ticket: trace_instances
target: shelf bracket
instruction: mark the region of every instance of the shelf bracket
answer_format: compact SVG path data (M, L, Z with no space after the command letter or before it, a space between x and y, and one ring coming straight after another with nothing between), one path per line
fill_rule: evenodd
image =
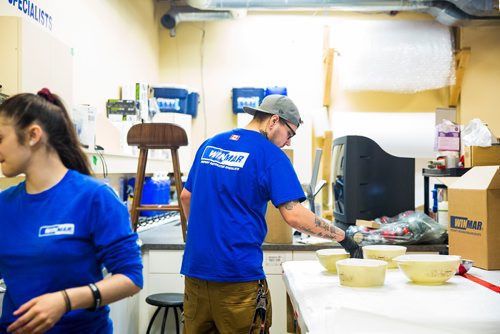
M329 27L325 26L323 34L323 61L324 83L323 102L323 106L329 109L331 102L331 89L333 70L333 62L335 50L329 46L330 40L330 34Z
M457 107L460 95L466 66L469 60L471 51L470 47L460 49L455 56L456 72L456 81L455 85L450 86L449 101L449 107Z

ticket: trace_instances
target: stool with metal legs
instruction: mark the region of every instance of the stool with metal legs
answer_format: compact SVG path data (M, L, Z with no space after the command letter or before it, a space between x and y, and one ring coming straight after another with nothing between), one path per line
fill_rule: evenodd
M151 295L146 298L146 302L151 305L158 306L156 310L148 325L146 334L149 334L155 319L158 314L162 308L165 308L162 322L161 333L165 333L166 322L169 308L173 308L176 324L176 333L179 334L180 332L178 309L183 313L183 303L184 295L180 293L160 293Z
M187 135L184 129L177 125L168 123L143 123L132 126L128 132L127 137L128 146L138 146L139 150L139 157L134 192L133 202L131 208L131 218L133 230L137 231L137 226L139 211L179 211L181 221L183 240L186 241L186 220L182 206L180 203L180 195L182 188L182 184L178 152L179 147L188 145ZM175 185L178 201L178 205L163 205L139 204L141 203L148 152L151 149L170 149L172 159Z

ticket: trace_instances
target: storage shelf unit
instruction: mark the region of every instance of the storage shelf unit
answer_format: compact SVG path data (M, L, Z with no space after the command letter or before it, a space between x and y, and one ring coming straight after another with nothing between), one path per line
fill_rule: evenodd
M440 178L443 177L459 177L465 174L470 168L458 168L436 169L428 169L424 168L422 171L422 175L424 176L424 213L429 215L429 178L432 177Z

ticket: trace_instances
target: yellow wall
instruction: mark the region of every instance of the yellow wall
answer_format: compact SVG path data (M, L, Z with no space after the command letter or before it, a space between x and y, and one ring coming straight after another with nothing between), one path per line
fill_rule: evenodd
M484 122L488 124L488 126L497 137L500 137L500 26L492 26L488 27L467 27L462 30L462 47L471 47L471 55L465 72L461 100L461 123L465 124L474 118L479 118Z
M182 22L176 26L176 37L170 37L168 29L162 28L160 32L160 82L181 84L200 92L201 100L197 117L193 122L192 152L207 138L215 133L234 128L237 123L231 107L231 88L236 87L249 87L286 86L290 97L294 100L307 124L303 125L291 144L296 152L294 162L301 181L309 181L312 153L302 148L311 144L311 123L315 113L321 109L323 101L323 34L326 26L330 27L331 47L335 47L338 39L345 34L342 25L337 23L350 18L365 19L385 19L392 20L409 19L430 20L429 15L405 13L392 17L384 14L372 15L336 13L290 12L283 13L269 12L249 12L248 16L233 20L200 23ZM446 106L448 97L447 89L434 90L413 94L401 94L366 92L360 93L346 93L340 86L334 60L334 73L331 111L393 112L414 112L433 113L436 108Z
M427 15L401 13L397 16L312 12L303 13L293 12L282 13L254 12L238 20L197 23L184 22L177 26L177 37L171 38L167 29L160 26L159 17L167 11L168 3L151 0L73 0L70 8L65 3L55 0L45 0L42 5L54 18L52 34L71 47L74 53L74 103L89 103L96 106L101 114L102 123L106 99L118 97L120 87L123 83L138 82L183 84L200 92L199 116L193 122L193 151L206 137L236 126L236 118L231 111L231 88L245 86L265 87L272 85L288 86L289 94L307 116L322 107L323 85L323 33L325 25L331 25L333 37L344 32L335 30L334 20L341 18L430 19ZM462 93L462 122L478 117L485 121L496 134L500 137L500 122L498 108L500 96L498 92L500 73L500 27L484 27L463 29L462 46L471 46L472 53L465 75ZM339 87L334 66L333 104L332 110L391 112L434 112L436 107L446 106L448 95L445 89L412 94L371 93L346 93ZM7 2L1 2L0 15L21 15L19 11ZM111 132L101 125L97 134L98 142L105 141Z
M323 88L322 58L323 46L323 30L325 25L331 25L333 37L344 32L335 30L335 20L350 18L365 19L431 19L426 15L402 13L393 18L383 14L378 15L315 13L287 13L251 12L248 16L236 20L199 23L184 22L177 25L177 36L172 38L164 27L160 32L160 82L183 84L202 93L198 117L193 123L193 143L195 148L208 136L235 126L236 121L231 112L231 88L243 86L263 87L274 84L287 86L291 97L296 101L303 113L308 113L321 107ZM500 134L500 113L495 112L500 96L497 92L500 82L500 27L488 27L484 28L464 28L462 46L472 46L472 54L466 72L462 93L462 121L466 122L474 117L479 117L489 124L492 129ZM434 113L436 107L448 107L448 89L431 90L414 94L401 94L374 92L345 92L340 88L334 64L334 80L332 90L332 110L375 112L423 112Z
M196 143L200 143L206 136L233 127L236 123L231 114L231 87L266 87L274 84L287 86L290 96L296 101L303 113L321 107L323 90L323 70L322 66L324 25L331 25L333 35L341 33L332 22L336 19L350 17L344 14L330 15L317 15L309 13L290 13L286 14L254 13L237 20L200 23L180 23L177 27L177 36L173 38L169 36L168 30L162 29L160 34L161 42L160 79L165 82L184 84L193 89L206 91L202 95L203 103L200 108L206 107L208 116L205 120L203 113L194 123ZM427 91L416 94L398 94L369 92L361 93L348 93L340 89L334 77L332 109L356 111L415 112L434 112L435 108L447 106L447 89ZM394 19L385 15L350 15L357 18L372 18ZM398 18L409 18L430 19L425 15L401 14Z

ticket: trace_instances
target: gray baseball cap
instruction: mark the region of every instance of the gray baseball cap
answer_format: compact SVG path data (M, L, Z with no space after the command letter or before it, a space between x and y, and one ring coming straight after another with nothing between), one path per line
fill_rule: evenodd
M262 102L258 108L254 108L246 106L243 107L244 111L249 114L254 115L256 111L277 115L281 118L299 127L302 122L299 112L296 106L291 99L286 96L277 94L273 94L265 97Z

